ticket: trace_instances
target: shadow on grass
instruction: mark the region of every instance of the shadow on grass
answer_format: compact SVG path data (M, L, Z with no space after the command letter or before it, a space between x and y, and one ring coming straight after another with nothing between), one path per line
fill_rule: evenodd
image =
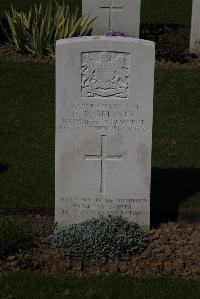
M180 220L180 207L186 200L190 209L190 213L186 215L182 215L183 219L187 218L192 221L198 219L200 213L196 213L196 209L192 206L192 202L190 202L190 198L196 194L200 193L200 169L166 169L152 168L151 193L151 227L155 227L159 226L163 222L175 221L179 218ZM37 215L35 214L54 216L54 206L47 207L43 207L42 205L38 207L20 207L18 208L9 206L0 208L0 216L17 215L30 215L28 214ZM0 161L0 175L7 171L9 169L9 165Z
M1 162L0 163L0 174L6 172L7 171L9 167L8 164Z
M200 169L158 169L156 168L152 170L151 198L151 226L155 227L164 222L173 221L177 220L178 213L178 209L181 203L182 203L192 196L200 191Z

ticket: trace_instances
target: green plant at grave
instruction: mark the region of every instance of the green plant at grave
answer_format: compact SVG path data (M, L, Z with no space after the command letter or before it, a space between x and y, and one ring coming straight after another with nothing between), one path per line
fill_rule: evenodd
M20 249L25 249L32 248L34 244L34 232L33 232L31 224L25 219L20 219L16 217L3 217L1 218L0 219L0 258L2 258L15 253Z
M36 5L27 12L16 11L11 4L11 11L6 13L11 33L9 37L9 45L13 47L18 52L27 54L31 54L42 57L48 55L54 58L55 52L55 46L56 40L80 36L88 35L91 29L91 25L94 19L90 16L82 17L78 17L78 10L72 13L70 11L68 5L64 3L60 4L56 2L52 3L51 0L46 7L42 4Z
M63 250L66 257L72 258L95 257L104 257L109 258L131 256L143 250L147 247L148 243L147 237L140 227L135 223L130 223L121 217L116 217L111 216L107 217L101 217L97 219L88 220L78 224L74 224L55 230L54 234L50 238L50 246Z
M91 30L91 26L94 20L95 19L89 16L85 17L81 16L83 17L78 18L78 10L75 10L74 14L70 14L70 11L68 6L64 4L64 3L60 5L56 2L56 13L54 22L55 26L54 37L54 43L49 43L48 48L48 52L51 57L54 58L55 54L55 44L56 40L74 37L83 36L88 35Z
M11 12L10 14L6 12L7 17L11 33L11 37L9 37L9 44L13 46L17 52L26 52L27 38L27 33L29 32L31 24L31 10L26 14L22 12L19 12L16 10L11 6Z

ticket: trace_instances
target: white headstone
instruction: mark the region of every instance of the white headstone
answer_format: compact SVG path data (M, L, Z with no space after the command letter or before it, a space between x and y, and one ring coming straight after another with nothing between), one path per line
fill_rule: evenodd
M200 52L200 0L193 0L192 15L191 28L190 45L190 52L193 53L199 54Z
M94 17L97 17L93 24L93 35L106 35L107 32L112 30L125 32L130 36L135 37L139 37L140 21L140 10L141 0L82 0L82 13L84 16L90 14Z
M153 104L154 76L155 48L153 42L130 38L116 37L99 37L95 36L62 40L57 42L56 59L56 201L55 218L57 223L61 225L76 223L103 215L121 215L131 221L138 222L145 230L149 230L150 218L150 187Z

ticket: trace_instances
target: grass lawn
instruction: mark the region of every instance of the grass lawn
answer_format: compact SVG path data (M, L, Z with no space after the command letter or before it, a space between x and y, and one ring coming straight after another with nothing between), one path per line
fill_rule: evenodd
M141 23L169 23L182 24L190 27L191 18L191 14L192 0L170 0L166 1L160 0L142 0L141 17ZM30 7L34 3L39 3L41 2L48 3L49 0L11 0L13 1L7 0L0 0L0 15L4 14L5 9L9 9L11 3L16 7L20 9L26 9ZM81 0L66 0L70 5L72 7L78 6L81 7Z
M144 23L164 23L181 24L186 26L190 26L191 22L192 0L170 0L166 1L160 0L141 0L142 5L141 10L141 22Z
M139 279L126 276L117 275L109 276L84 277L58 276L44 276L28 273L19 273L3 276L0 280L0 297L5 299L26 298L35 298L39 299L52 298L56 299L67 298L73 299L77 298L112 299L128 299L141 298L156 299L160 298L165 299L198 299L200 295L200 285L199 281L191 280L186 280L171 278L144 278Z
M0 207L54 207L54 115L55 111L54 88L54 65L37 65L26 63L0 62L0 88L1 92L0 103L1 110L0 129ZM200 158L199 154L200 142L199 122L200 104L199 100L200 96L199 82L200 78L200 71L196 69L169 69L156 71L155 90L155 98L153 142L153 151L152 200L152 207L157 207L165 202L171 208L169 203L173 204L173 209L178 208L179 203L187 200L191 197L196 197L188 205L200 206L199 186L200 176Z
M200 71L195 69L191 70L187 69L184 70L176 69L160 70L156 72L155 81L154 122L153 163L153 167L163 168L200 168L200 158L199 154L200 140L199 122L200 110L200 104L199 100L200 96L199 82L200 78Z
M16 8L20 10L24 10L28 9L35 4L44 3L44 4L48 4L49 2L49 0L10 0L1 0L0 5L0 15L3 15L5 10L9 10L9 9L11 6L11 4ZM72 8L78 7L81 8L81 1L83 0L65 0L70 6ZM56 1L62 3L63 0L60 0ZM54 0L52 0L53 3Z
M0 66L1 73L0 78L1 102L1 110L4 116L0 120L1 167L2 169L0 199L1 205L22 206L53 206L54 190L54 123L55 104L54 99L54 67L47 65L35 65L16 63L2 63Z

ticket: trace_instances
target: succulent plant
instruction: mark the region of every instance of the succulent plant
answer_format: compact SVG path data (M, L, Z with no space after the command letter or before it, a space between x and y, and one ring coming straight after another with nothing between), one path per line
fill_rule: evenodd
M89 220L78 224L74 224L61 228L57 228L49 240L51 246L58 249L61 249L66 257L72 258L95 257L104 257L109 258L131 256L143 250L147 247L148 243L147 237L140 227L135 223L130 223L121 217L116 217L110 216L108 217L101 217L98 219Z

